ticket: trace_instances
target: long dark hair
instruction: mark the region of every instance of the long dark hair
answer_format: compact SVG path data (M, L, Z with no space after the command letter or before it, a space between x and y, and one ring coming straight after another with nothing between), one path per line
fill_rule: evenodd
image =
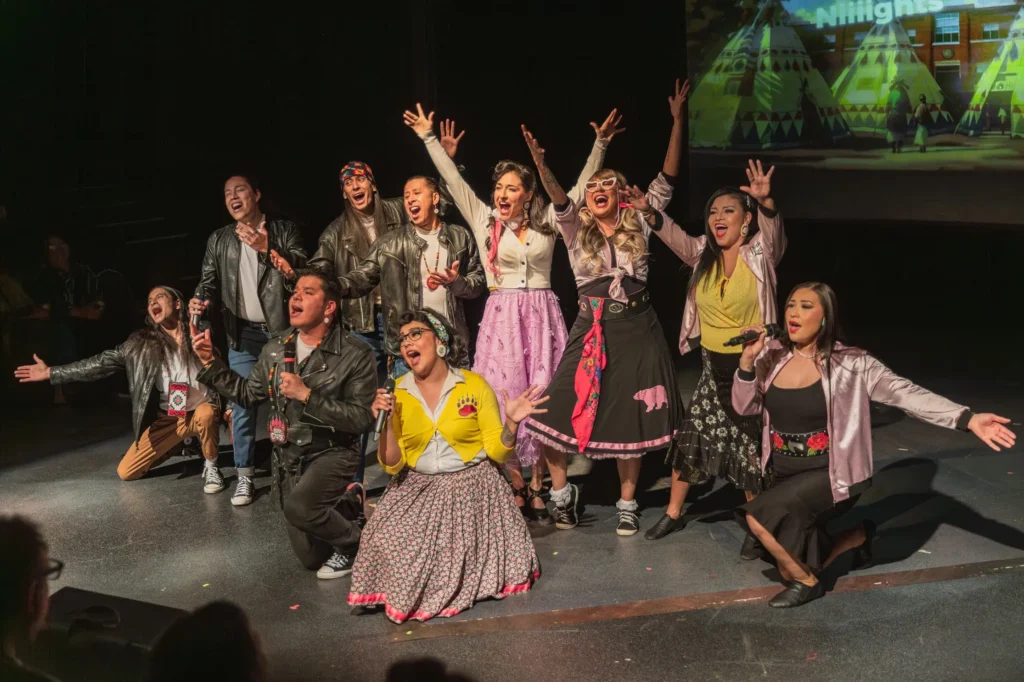
M450 321L442 314L430 308L404 312L399 318L398 323L399 330L404 326L413 322L420 322L435 333L433 323L428 316L428 313L438 320L445 329L448 337L448 353L443 359L450 367L465 369L470 368L468 349L464 341Z
M555 229L545 221L546 202L538 189L538 183L536 175L531 168L512 160L502 160L493 169L490 202L493 205L493 192L494 186L503 175L510 172L516 174L522 183L525 192L533 192L533 196L529 202L529 208L524 217L524 224L545 235L555 234ZM493 240L501 238L501 232L495 233L495 218L492 214L489 218L488 231L488 236L485 241L486 251L483 255L485 262L485 267L489 268L493 266L494 259L491 255Z
M840 341L842 334L837 318L837 298L835 292L828 284L812 281L799 284L792 289L786 299L786 308L796 292L801 289L807 289L813 291L818 297L824 313L823 326L817 336L817 349L820 354L822 363L830 367L831 358L836 349L836 344ZM795 344L790 340L787 327L785 336L781 341L786 348L792 350Z
M181 333L182 344L177 345L171 335L153 320L147 309L145 327L132 333L126 342L126 346L141 354L141 362L148 366L169 367L172 358L176 356L183 368L199 370L201 365L193 350L188 323L188 314L185 300L181 292L171 286L161 285L150 289L149 294L158 289L166 291L171 297L179 303L178 314L178 326Z
M693 290L705 275L710 275L710 279L715 279L724 268L722 249L718 244L709 223L711 209L716 199L723 196L730 196L738 199L745 213L753 214L756 209L756 203L751 196L735 187L723 187L713 193L706 204L704 212L704 231L706 238L705 248L700 253L699 260L692 273L687 286L688 290ZM756 232L754 222L752 218L750 229L744 239L744 243L748 242Z
M153 682L169 682L192 678L261 682L266 679L266 661L259 642L244 611L234 603L218 601L204 606L173 624L158 642L150 658L148 681Z

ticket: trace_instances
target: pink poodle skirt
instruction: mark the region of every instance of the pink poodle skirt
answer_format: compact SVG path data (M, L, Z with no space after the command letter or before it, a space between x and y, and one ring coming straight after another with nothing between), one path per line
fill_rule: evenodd
M363 533L353 572L348 603L354 606L383 606L388 617L395 622L453 616L471 607L475 601L489 598L500 599L508 595L529 590L541 569L525 522L496 466L489 460L454 474L425 475L406 469L389 483Z
M473 370L484 377L498 396L502 421L504 421L504 403L501 399L501 390L506 390L511 398L517 396L533 385L548 387L567 343L567 331L557 298L550 289L498 289L490 293L478 336ZM521 423L515 453L507 460L514 466L533 466L541 456L541 444Z

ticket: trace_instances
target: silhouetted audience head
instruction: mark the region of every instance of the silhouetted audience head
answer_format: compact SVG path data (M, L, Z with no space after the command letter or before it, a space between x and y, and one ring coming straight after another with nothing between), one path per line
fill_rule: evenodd
M257 636L251 628L247 617L240 607L226 601L218 601L206 605L173 624L159 641L151 656L149 678L150 682L178 682L191 680L208 679L224 682L263 682L266 678L266 662Z
M49 558L47 545L37 527L25 518L17 516L0 516L0 644L13 647L13 642L19 641L32 642L46 621L49 604L49 577L59 577L62 566L60 562Z
M445 665L442 661L432 658L422 658L396 662L389 668L386 678L386 682L474 682L473 679L458 673L449 673Z

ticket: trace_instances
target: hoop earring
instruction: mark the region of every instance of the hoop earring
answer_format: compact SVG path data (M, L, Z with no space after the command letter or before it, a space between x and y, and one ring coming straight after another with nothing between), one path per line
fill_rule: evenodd
M436 352L438 357L445 358L449 351L447 344L438 344L436 348Z

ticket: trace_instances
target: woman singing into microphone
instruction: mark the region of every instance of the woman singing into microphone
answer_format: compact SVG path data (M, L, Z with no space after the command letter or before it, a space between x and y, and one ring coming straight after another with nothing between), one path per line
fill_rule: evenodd
M872 561L871 542L875 525L868 521L833 538L826 530L828 522L850 509L859 495L870 483L872 472L872 449L869 401L875 401L899 408L915 418L942 427L970 431L994 450L1015 445L1015 434L1004 426L1010 420L991 414L976 414L899 376L862 349L846 346L837 341L836 296L828 285L814 282L798 285L787 299L784 340L765 343L764 335L743 349L732 390L732 405L739 414L763 419L760 466L771 485L765 492L736 511L738 521L749 528L776 560L780 573L789 586L768 603L775 608L795 607L822 596L826 589L816 576L844 551L858 549L854 567L864 567Z
M515 449L519 423L528 417L547 412L537 407L548 400L534 385L512 400L503 390L505 419L503 424L494 392L480 375L462 368L469 362L460 338L441 314L427 309L403 314L398 340L403 359L412 370L399 379L393 397L380 388L372 408L375 417L382 411L392 411L387 437L380 440L378 456L384 470L394 476L363 532L348 601L353 606L382 606L393 622L451 616L471 607L475 601L526 591L539 575L539 564L525 522L495 464L502 464Z
M691 238L665 214L653 230L691 269L679 347L682 355L700 346L703 369L683 424L667 454L667 463L673 468L670 501L665 514L644 536L654 541L684 527L683 505L690 486L713 477L724 477L751 498L761 490L762 481L758 466L759 419L739 416L731 407L731 385L742 347L725 345L745 328L776 322L776 268L787 246L782 220L770 195L774 166L765 172L760 162L750 161L746 172L749 185L739 188L723 188L712 194L705 207L704 236ZM741 557L752 560L762 554L753 537L748 535L741 550Z

